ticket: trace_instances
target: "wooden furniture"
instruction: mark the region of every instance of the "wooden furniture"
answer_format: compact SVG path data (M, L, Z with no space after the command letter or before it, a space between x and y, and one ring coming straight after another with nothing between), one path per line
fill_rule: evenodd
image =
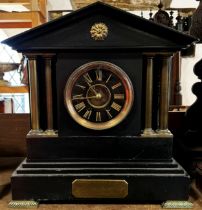
M0 28L32 28L46 22L46 12L47 14L46 8L46 4L47 0L1 0L0 5L7 4L18 4L23 6L27 8L29 10L25 12L7 12L1 11L0 14Z
M184 151L186 156L189 160L188 163L190 164L189 167L190 171L195 172L196 172L198 163L200 166L199 170L201 175L202 150L202 144L201 142L202 136L201 132L202 128L201 122L202 114L202 108L201 110L202 104L202 92L201 94L202 88L202 81L195 83L192 88L192 92L196 95L197 99L189 108L187 111L185 120L185 130L183 138L181 140L184 147ZM194 68L194 72L201 81L202 79L202 70L201 72L202 66L202 60L201 60L195 64Z
M25 137L30 128L30 123L29 125L30 118L29 114L0 114L0 134L1 132L0 139L0 153L1 157L10 157L14 156L17 157L19 156L24 157L26 154L26 150Z
M10 172L12 168L13 169L23 160L26 155L26 148L25 137L26 133L30 130L30 118L29 114L0 114L0 171L1 169L0 176L0 198L2 197L2 193L4 193L6 189L10 186L10 173L8 176L8 171Z
M29 92L29 90L28 86L23 85L21 86L0 86L0 95L2 98L3 99L1 103L2 106L1 107L0 113L15 113L15 106L16 104L14 102L15 95L27 93ZM7 101L7 102L6 104L5 101ZM7 96L8 94L9 96L9 97ZM8 103L9 102L10 100L10 103ZM5 96L6 94L6 98Z
M28 92L28 87L23 85L21 86L0 86L0 94L3 93L12 93L10 94L15 93L28 93L29 91Z
M104 0L101 2L108 4L112 6L117 7L122 9L131 11L136 10L153 9L151 8L156 9L159 2L158 0L154 0L150 1L149 0L145 1L144 0L142 1L139 0L137 3L137 1L125 0L115 0L117 1L111 0ZM74 10L77 9L81 8L96 2L96 0L70 0L73 8Z
M195 1L199 1L199 5L195 12L194 13L192 19L192 24L190 30L190 34L200 39L201 40L202 38L202 34L201 25L202 23L201 18L202 14L201 16L202 6L202 2L201 0L197 0Z

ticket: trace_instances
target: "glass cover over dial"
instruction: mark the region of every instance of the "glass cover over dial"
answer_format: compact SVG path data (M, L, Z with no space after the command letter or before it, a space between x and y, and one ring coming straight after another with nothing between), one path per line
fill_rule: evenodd
M127 115L132 107L134 96L132 83L126 73L119 67L111 63L103 61L95 61L83 65L76 69L71 75L68 80L66 84L64 98L65 96L65 104L69 113L74 120L81 125L87 128L97 130L102 130L111 128L120 123Z

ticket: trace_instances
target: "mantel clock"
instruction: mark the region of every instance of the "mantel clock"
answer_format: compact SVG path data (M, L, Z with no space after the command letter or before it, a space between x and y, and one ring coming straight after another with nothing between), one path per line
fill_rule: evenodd
M27 157L14 173L12 177L12 192L13 200L29 200L57 202L97 202L101 203L162 202L168 200L184 200L188 199L189 183L189 176L184 170L172 157L172 142L173 136L168 127L168 119L171 61L173 53L190 47L196 40L192 37L102 3L98 2L50 22L5 40L4 43L23 53L28 58L30 94L31 122L31 129L26 137L27 145Z

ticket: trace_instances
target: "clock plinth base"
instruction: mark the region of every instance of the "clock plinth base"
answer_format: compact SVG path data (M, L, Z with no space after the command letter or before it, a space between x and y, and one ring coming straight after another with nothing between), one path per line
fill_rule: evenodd
M27 138L28 157L16 170L11 179L13 200L33 200L54 203L60 202L71 203L161 203L170 200L186 200L188 196L190 180L188 175L184 170L176 161L172 159L172 138L140 137L142 136L132 137L107 137L103 136L95 137L84 136L56 137L50 137L44 136L40 137L28 137Z
M188 196L190 180L189 177L180 165L175 160L171 159L170 160L158 161L128 161L124 160L116 161L87 161L83 162L81 161L57 162L52 161L42 162L24 161L16 170L11 178L12 192L13 200L33 200L41 202L46 202L55 203L59 202L74 203L160 203L169 200L187 200ZM121 182L127 183L127 188L124 184L124 196L120 198L119 193L114 197L107 197L105 193L102 197L96 197L96 195L100 193L95 191L95 196L94 198L92 193L88 198L88 188L85 189L86 195L84 192L80 198L73 196L73 182L76 180L87 180L91 182L91 189L93 186L92 181L98 180L107 181L110 183L105 186L110 188L110 184L113 180ZM95 185L95 190L97 189L97 185Z
M167 138L159 137L143 137L139 136L135 137L131 136L127 137L109 137L101 136L97 137L85 136L53 137L42 136L44 137L32 137L27 138L27 145L28 155L27 157L29 161L54 161L75 160L84 161L90 159L94 161L105 160L111 160L109 159L118 160L122 159L129 160L166 160L172 158L172 144L173 140L172 137L165 137Z

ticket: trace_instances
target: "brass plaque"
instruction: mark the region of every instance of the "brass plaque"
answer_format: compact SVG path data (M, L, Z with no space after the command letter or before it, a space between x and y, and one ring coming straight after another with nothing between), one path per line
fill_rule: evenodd
M128 183L124 180L115 180L95 179L77 179L72 182L72 195L76 198L125 198L128 194Z

